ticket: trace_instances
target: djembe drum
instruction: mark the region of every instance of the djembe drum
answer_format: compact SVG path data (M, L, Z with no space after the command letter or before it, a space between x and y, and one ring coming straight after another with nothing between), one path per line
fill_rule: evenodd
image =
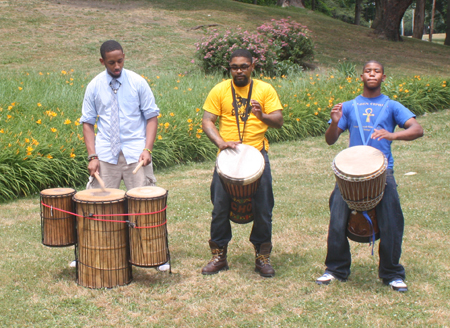
M137 266L148 267L154 267L168 262L170 257L168 247L166 209L168 192L163 188L152 186L134 188L126 192L126 196L128 203L129 234L130 252L130 263Z
M240 224L252 222L254 218L252 211L252 196L256 193L265 165L264 158L260 151L251 146L243 144L238 144L235 149L228 148L220 152L216 160L216 169L226 191L231 196L231 200L230 220Z
M76 207L77 214L80 215L77 220L78 243L76 248L77 266L77 283L82 286L92 288L109 288L126 285L131 282L132 278L131 266L129 262L128 241L128 227L123 215L116 215L126 213L125 200L125 191L107 188L104 192L100 189L90 189L79 192L73 196Z
M333 162L332 167L336 177L336 181L343 198L346 202L352 211L348 219L347 234L349 239L359 242L373 242L379 238L379 232L378 225L376 220L375 207L381 200L383 196L386 183L386 179L387 159L381 151L371 146L354 146L341 151L335 158Z
M71 188L53 188L40 191L41 207L41 224L42 244L47 246L56 247L61 247L70 246L76 244L76 221L75 216L71 214L74 210L74 204L71 197L77 192Z

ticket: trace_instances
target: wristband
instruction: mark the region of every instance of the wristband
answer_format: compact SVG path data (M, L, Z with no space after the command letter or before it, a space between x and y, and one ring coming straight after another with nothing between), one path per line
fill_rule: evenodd
M147 151L151 154L152 154L152 150L148 149L149 148L144 148L143 151Z
M94 159L98 159L98 155L96 154L92 154L88 156L88 161L90 161Z

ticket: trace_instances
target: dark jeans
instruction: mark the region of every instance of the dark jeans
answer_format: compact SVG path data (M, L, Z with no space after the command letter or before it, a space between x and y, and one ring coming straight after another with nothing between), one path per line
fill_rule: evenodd
M266 150L261 151L265 161L265 167L256 193L252 198L252 206L254 217L253 226L250 237L250 242L258 248L263 243L271 242L272 230L272 211L274 204L274 200L272 188L272 178L269 160ZM211 185L211 201L214 206L212 213L211 230L211 241L215 242L221 248L230 242L232 236L231 224L229 218L231 198L225 190L215 169Z
M404 225L404 219L396 187L397 186L393 175L393 170L388 169L387 173L386 186L383 198L376 208L376 213L378 225L380 230L379 251L379 277L386 283L398 278L405 279L405 271L403 267L399 262L401 254L401 250ZM351 258L350 248L348 240L346 236L347 221L350 211L346 203L343 199L337 185L336 186L330 197L329 203L330 209L330 221L327 244L326 272L330 273L340 280L346 280L350 274Z

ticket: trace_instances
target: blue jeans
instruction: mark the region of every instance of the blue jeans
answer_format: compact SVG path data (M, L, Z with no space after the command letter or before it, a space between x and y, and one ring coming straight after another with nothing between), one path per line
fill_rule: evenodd
M398 278L405 279L405 271L403 267L399 262L401 254L401 250L404 227L404 219L396 187L397 187L393 174L393 170L388 169L387 173L386 186L382 200L376 207L376 212L377 220L380 232L379 249L379 277L386 283ZM327 244L326 272L330 273L340 280L346 280L350 274L351 258L350 248L348 240L346 236L347 222L350 212L346 202L344 201L337 185L336 186L330 197L329 203L330 209L330 221Z
M272 210L274 206L274 198L272 188L272 178L269 160L266 150L261 151L265 161L265 167L256 193L252 198L252 206L254 217L253 225L250 237L250 242L258 249L261 244L271 242L272 230ZM228 244L232 237L232 233L231 224L229 218L231 198L224 189L216 170L214 172L211 187L211 201L214 207L212 213L211 230L210 228L211 241L215 242L220 248Z

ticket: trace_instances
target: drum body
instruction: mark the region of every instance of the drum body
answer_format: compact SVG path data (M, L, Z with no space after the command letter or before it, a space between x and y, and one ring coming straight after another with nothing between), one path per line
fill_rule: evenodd
M354 241L364 243L368 243L376 241L380 238L380 233L376 217L376 211L377 210L373 209L367 212L367 213L371 220L372 225L364 216L361 211L351 211L348 221L347 225L347 229L346 233L348 238Z
M111 214L126 214L125 199L125 191L107 188L105 192L100 189L90 189L79 192L73 196L76 207L77 214L82 215L77 218L78 243L76 248L77 264L77 283L85 287L94 288L110 288L125 285L131 282L132 277L131 266L129 262L128 241L128 228L124 216L115 216ZM102 215L96 217L92 215Z
M371 242L375 232L375 239L379 239L379 231L375 211L376 210L370 211L375 208L381 200L383 196L386 183L386 179L387 159L381 151L373 147L367 146L354 146L341 151L335 158L333 162L332 167L336 177L336 181L343 198L346 202L351 210L353 210L348 219L347 236L354 241L363 242ZM371 220L373 228L363 214L364 211L369 211L368 215Z
M47 246L56 247L62 247L74 245L76 244L76 220L74 215L60 211L59 209L72 213L74 212L74 205L72 197L76 192L73 188L53 188L40 191L41 207L41 224L42 244Z
M230 215L230 220L237 223L248 223L253 221L252 202L252 198L258 188L265 164L263 155L255 148L251 146L243 144L238 144L235 149L229 148L221 151L216 160L216 170L226 191L232 198Z
M126 196L128 203L128 218L130 222L129 232L130 254L130 263L137 266L150 267L158 266L169 261L168 237L166 220L167 190L159 187L151 186L139 187L127 191ZM131 215L133 214L141 214L139 215Z

